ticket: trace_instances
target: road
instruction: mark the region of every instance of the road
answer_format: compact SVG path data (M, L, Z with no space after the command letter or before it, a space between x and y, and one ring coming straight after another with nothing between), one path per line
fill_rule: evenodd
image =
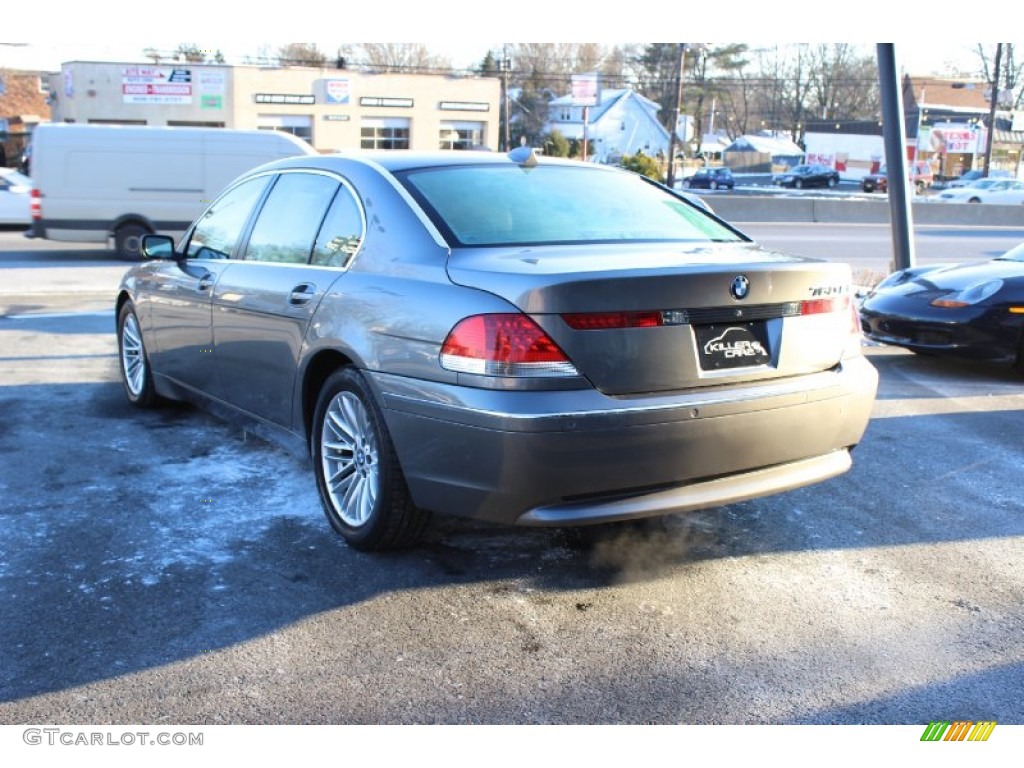
M302 462L199 411L179 405L143 413L130 408L120 391L110 297L123 266L95 249L71 250L24 241L7 231L0 238L0 723L607 723L922 724L942 718L1024 723L1024 525L1018 480L1024 461L1024 387L1010 371L925 359L883 346L866 350L881 372L880 398L851 473L815 487L645 525L598 528L583 536L438 520L423 548L395 554L369 555L350 550L331 531L319 507L311 472ZM882 234L869 228L758 226L764 241L840 256L839 248L881 250ZM918 234L944 254L958 249L979 258L1020 233Z

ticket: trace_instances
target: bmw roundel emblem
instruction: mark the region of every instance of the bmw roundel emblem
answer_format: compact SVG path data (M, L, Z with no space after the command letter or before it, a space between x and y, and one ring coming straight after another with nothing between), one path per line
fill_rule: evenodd
M730 290L731 295L736 299L739 300L745 299L749 292L749 281L747 277L740 275L735 278L732 282Z

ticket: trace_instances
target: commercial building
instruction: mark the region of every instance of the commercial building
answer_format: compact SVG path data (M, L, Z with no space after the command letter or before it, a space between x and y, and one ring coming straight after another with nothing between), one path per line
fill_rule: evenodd
M937 180L957 177L969 170L982 168L988 143L990 110L989 85L981 81L922 78L905 76L902 86L908 160L922 160L930 164ZM832 165L846 178L858 178L877 171L884 162L883 126L881 120L839 121L807 121L804 138L808 161ZM1024 145L1024 126L1015 114L1000 110L996 113L992 145L991 168L1010 172L1015 176L1022 174L1021 155Z
M412 149L417 150L492 148L498 146L501 85L499 78L409 74L373 74L351 70L294 66L282 67L234 66L184 63L151 64L70 61L62 65L61 73L50 76L52 120L64 122L167 126L194 126L287 131L308 141L321 153L350 148Z

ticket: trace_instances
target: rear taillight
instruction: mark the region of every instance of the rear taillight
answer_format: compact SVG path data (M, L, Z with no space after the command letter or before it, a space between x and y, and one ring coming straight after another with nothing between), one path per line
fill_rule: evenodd
M561 315L564 321L574 330L601 330L656 327L664 325L662 311L637 311L633 312L623 311L621 312L565 313Z
M30 208L32 219L42 219L41 202L42 194L38 188L33 188L30 194Z
M848 296L835 297L802 301L800 304L800 315L807 315L822 314L834 312L845 311L851 303Z
M488 314L472 316L461 321L451 330L442 346L440 360L442 367L452 371L493 376L538 377L557 377L578 376L577 370L557 344L528 316L519 314Z

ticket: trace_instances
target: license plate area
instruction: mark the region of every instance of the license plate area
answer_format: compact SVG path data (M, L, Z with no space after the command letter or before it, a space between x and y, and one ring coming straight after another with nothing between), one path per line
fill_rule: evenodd
M760 321L741 323L724 323L695 326L699 363L702 370L709 371L764 365L768 364L771 358L765 322Z

